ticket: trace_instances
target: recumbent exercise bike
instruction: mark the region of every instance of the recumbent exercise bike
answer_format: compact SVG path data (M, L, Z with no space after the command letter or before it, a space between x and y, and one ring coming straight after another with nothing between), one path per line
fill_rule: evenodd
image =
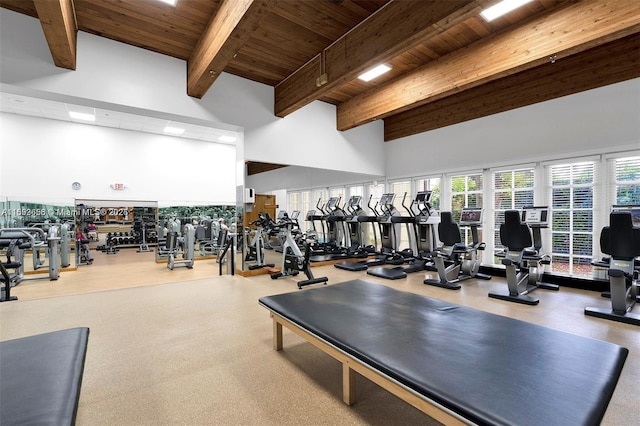
M441 212L438 227L438 236L443 245L435 250L434 259L439 279L425 279L423 283L453 290L461 289L460 282L468 279L475 278L489 280L492 276L479 273L481 261L477 252L485 249L485 243L479 241L478 228L482 223L482 208L462 208L460 225L470 227L472 235L472 243L468 245L462 242L460 226L453 221L451 212Z
M500 239L506 250L495 255L503 258L502 262L506 269L508 292L504 293L495 291L489 292L489 297L529 305L536 305L540 300L528 294L539 288L558 291L559 285L542 282L544 269L551 261L550 257L541 253L542 246L540 229L548 226L549 218L549 209L545 207L525 207L522 211L512 210L505 211L505 221L500 227Z
M600 261L591 262L594 265L608 269L610 291L608 295L611 300L611 309L595 307L586 307L584 311L585 315L602 318L634 325L640 325L640 315L631 312L634 306L639 300L640 263L637 259L640 255L640 227L634 226L631 211L612 211L610 215L610 225L603 228L600 237L601 252L610 256Z

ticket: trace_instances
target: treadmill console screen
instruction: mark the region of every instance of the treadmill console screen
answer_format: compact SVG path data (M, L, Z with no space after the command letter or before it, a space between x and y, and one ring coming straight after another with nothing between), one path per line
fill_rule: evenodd
M483 208L463 208L461 214L460 225L467 226L478 226L482 224L482 218Z
M354 207L359 207L361 202L362 197L360 196L351 196L349 202L349 206Z
M548 226L549 222L549 210L547 206L543 207L523 207L521 221L531 226L536 226L541 227Z

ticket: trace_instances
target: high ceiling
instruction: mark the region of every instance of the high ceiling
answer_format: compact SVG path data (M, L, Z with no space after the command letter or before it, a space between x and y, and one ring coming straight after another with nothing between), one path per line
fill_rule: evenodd
M514 11L489 23L478 14L498 0L178 0L175 7L153 0L0 0L0 6L40 20L56 66L76 69L76 31L82 31L185 60L188 71L187 93L196 98L203 97L222 71L275 87L274 115L283 117L316 99L337 105L337 129L345 130L382 118L386 141L633 78L640 77L640 0L534 0ZM391 71L370 82L362 82L355 77L380 62L391 66Z

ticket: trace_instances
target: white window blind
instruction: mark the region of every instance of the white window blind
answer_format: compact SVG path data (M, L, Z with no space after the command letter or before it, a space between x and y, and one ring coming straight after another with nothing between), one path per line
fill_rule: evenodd
M306 218L309 210L316 208L312 204L311 195L311 191L302 191L300 194L300 205L299 203L300 217L299 222L302 222L303 218Z
M454 222L459 222L461 215L462 207L483 207L483 176L480 172L475 174L459 175L452 176L450 180L451 188L450 187L451 199L451 208L452 218ZM471 237L469 229L463 228L461 231L463 239L467 244L471 242ZM481 230L478 237L482 240Z
M552 221L551 250L552 258L551 271L558 273L564 273L572 275L587 276L592 274L592 268L591 264L594 248L594 208L598 208L596 189L594 185L596 174L596 169L594 161L547 166L552 212Z
M613 187L611 192L614 196L613 204L620 205L640 205L640 156L635 157L619 158L612 159L613 167L610 165L609 169L613 175L608 180Z
M353 196L358 196L362 197L361 206L362 207L366 209L366 200L364 200L363 191L364 193L364 188L361 184L356 186L351 186L347 188L347 196L345 202L349 202L347 201Z
M500 225L504 223L504 212L508 210L519 210L526 206L530 206L534 205L534 196L535 170L530 168L515 170L504 170L493 172L494 216L494 235L495 247L499 248L503 247L501 242L499 233Z
M298 192L290 192L288 196L288 201L289 211L291 212L295 210L300 210L300 193Z
M335 197L339 198L339 206L342 207L347 200L345 198L345 188L343 187L333 187L335 188L330 188L329 192L329 196L330 198Z

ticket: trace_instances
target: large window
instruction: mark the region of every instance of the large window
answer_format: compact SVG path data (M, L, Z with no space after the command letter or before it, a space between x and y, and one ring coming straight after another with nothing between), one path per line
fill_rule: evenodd
M593 256L594 230L594 194L595 168L594 161L548 166L552 208L552 237L551 242L552 258L551 271L576 275L592 275L591 263Z
M426 190L432 190L432 207L436 210L450 210L455 221L459 221L462 207L477 207L485 209L484 221L487 231L484 240L480 229L480 240L486 242L488 256L502 247L499 235L499 227L504 221L504 211L512 209L519 210L529 205L549 206L551 214L549 227L541 232L543 252L552 256L552 262L545 272L573 276L593 276L592 260L600 256L599 238L602 227L608 225L612 205L640 205L640 156L637 150L632 152L552 161L529 166L523 165L463 173L454 173L440 177L423 177L405 178L385 184L375 182L328 189L326 187L290 193L289 208L293 210L297 208L304 213L315 208L319 199L322 207L330 196L340 196L343 206L353 194L363 196L362 207L370 214L367 204L371 195L371 207L376 206L382 194L389 191L396 194L395 206L401 216L409 215L401 203L406 192L405 205L409 206L416 192ZM404 249L414 244L405 226L398 226L399 248ZM366 225L366 243L373 244L376 240L372 231L378 227ZM470 230L462 228L464 241L470 242ZM318 223L318 234L322 231ZM502 263L495 258L496 265ZM490 200L486 205L483 198Z
M455 222L459 222L461 215L462 208L467 207L483 207L483 177L482 173L475 173L477 174L457 175L451 177L451 209L452 217ZM460 230L463 238L466 243L471 243L471 234L468 229L464 228ZM482 239L481 232L479 237Z
M615 184L614 192L615 198L614 204L621 205L640 205L640 157L630 157L626 158L619 158L612 160L615 163L611 169L614 173L613 179L609 180Z
M508 210L519 210L526 206L532 206L534 203L534 192L535 172L533 168L515 170L498 171L493 174L494 190L494 235L495 247L499 248L502 247L499 232L500 225L504 223L504 212Z
M300 193L298 192L292 192L290 193L288 198L289 198L288 202L289 210L290 211L300 210Z
M300 194L300 202L298 207L300 212L300 215L298 220L301 227L306 228L303 224L307 216L308 211L315 208L312 203L311 195L311 191L302 191ZM307 226L310 224L306 224Z
M476 174L462 175L451 176L451 208L454 221L459 221L461 213L463 207L483 207L483 176L481 172Z
M424 179L420 179L416 180L416 191L425 191L429 190L432 191L431 201L431 205L434 210L440 210L440 205L441 189L440 185L441 179L439 178L428 178Z

